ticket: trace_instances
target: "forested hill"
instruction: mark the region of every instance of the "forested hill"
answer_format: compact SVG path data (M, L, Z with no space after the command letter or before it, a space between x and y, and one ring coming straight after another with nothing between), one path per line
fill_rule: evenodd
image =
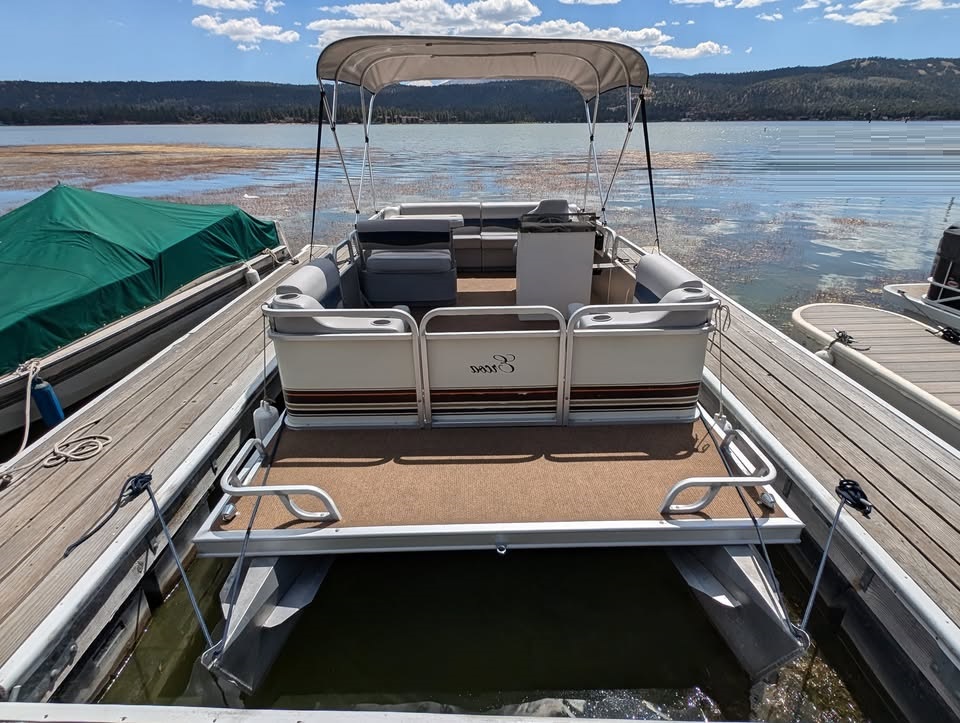
M900 60L869 58L850 60L824 67L801 67L733 74L667 75L652 77L649 113L650 120L752 120L916 118L960 119L960 59ZM55 83L0 80L0 124L264 122L316 122L318 94L316 86L242 82L206 82L200 81ZM380 122L573 122L585 119L582 104L574 91L560 83L533 81L445 84L432 87L397 86L382 91L375 105L375 119ZM625 114L623 92L612 91L602 98L600 120L621 120ZM345 88L340 100L340 121L360 120L358 89Z

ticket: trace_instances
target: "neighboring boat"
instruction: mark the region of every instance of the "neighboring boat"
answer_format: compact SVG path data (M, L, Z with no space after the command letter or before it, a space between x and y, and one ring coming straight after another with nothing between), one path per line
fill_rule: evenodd
M884 299L902 313L927 323L960 329L960 226L954 225L946 229L941 239L930 276L926 283L894 284L885 286L883 290Z
M236 207L223 205L196 206L130 198L58 185L38 198L0 217L0 273L6 298L0 316L0 434L24 426L30 381L39 377L53 388L62 407L73 406L113 383L240 294L259 273L268 272L289 256L276 224L255 219ZM39 410L32 404L32 419L39 419Z
M960 343L947 331L890 311L851 304L824 303L803 306L793 312L792 321L803 337L803 344L856 381L953 446L960 449Z
M286 409L278 418L262 407L255 421L259 437L247 443L222 475L223 497L194 539L201 556L241 557L222 593L226 621L223 641L204 653L203 662L223 678L252 691L267 672L298 612L312 600L334 558L342 553L482 549L508 554L518 548L657 546L665 549L753 681L761 679L802 650L804 635L790 622L769 567L764 544L797 543L803 526L770 485L777 470L744 433L705 413L698 401L706 350L718 302L699 278L655 249L644 250L607 226L604 209L617 172L603 188L597 163L597 213L543 190L542 199L453 199L379 206L326 256L312 260L283 281L263 310L275 350ZM430 79L523 78L566 81L584 98L592 142L599 93L624 88L628 133L645 113L642 92L648 81L647 63L636 49L606 41L500 38L367 36L327 45L318 62L321 98L335 134L338 89L344 84L358 85L372 96L392 83ZM362 189L348 176L351 198L359 210ZM369 113L360 179L368 159ZM333 81L332 104L322 83Z

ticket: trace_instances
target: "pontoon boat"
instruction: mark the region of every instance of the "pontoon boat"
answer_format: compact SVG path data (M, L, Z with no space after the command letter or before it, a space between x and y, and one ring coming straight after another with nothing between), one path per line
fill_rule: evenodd
M202 658L213 671L249 691L257 687L297 613L315 595L332 560L343 553L485 549L508 555L517 548L658 546L666 549L752 678L761 678L801 650L761 547L798 541L803 525L771 487L777 470L744 433L708 415L698 402L705 356L719 303L699 278L660 252L656 237L648 250L616 233L606 222L606 204L624 152L604 187L593 142L598 96L607 91L624 90L628 140L639 114L645 136L646 61L634 48L603 41L384 36L346 39L327 46L317 62L322 101L335 142L338 96L346 85L359 86L364 104L370 94L360 179L346 177L358 219L350 235L288 277L263 309L278 361L285 412L246 444L222 475L223 497L194 539L201 555L240 558L222 594L227 623L223 639ZM397 82L481 77L563 80L577 89L585 100L596 198L557 199L546 185L540 199L461 199L378 205L368 219L359 216L365 179L373 186L368 151L373 100L378 90Z

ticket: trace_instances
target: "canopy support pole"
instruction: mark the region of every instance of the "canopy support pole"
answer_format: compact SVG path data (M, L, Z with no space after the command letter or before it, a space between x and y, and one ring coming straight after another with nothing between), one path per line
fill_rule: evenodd
M364 137L364 143L358 184L358 196L355 220L355 224L359 221L360 205L362 198L364 178L368 160L369 150L369 143L368 128L366 120L366 116L365 93L364 88L359 86L361 116L363 125Z
M631 110L630 90L628 87L627 114L627 128L623 144L607 188L606 194L603 199L603 208L605 209L620 168L631 137L635 122L641 106L639 103L635 109Z
M655 232L655 243L658 254L660 251L660 239L657 218L652 171L652 165L648 129L648 124L645 101L645 97L641 89L640 102L639 107L640 107L645 148L652 214Z
M320 85L321 93L321 99L318 108L318 128L315 161L315 167L313 191L313 202L311 220L309 260L312 260L315 234L319 172L322 132L323 115L325 103L325 90L321 81Z
M331 126L331 132L334 139L341 164L354 206L356 217L359 218L359 205L358 200L353 188L336 128L336 116L331 110L324 93L321 98L326 109L328 118ZM334 93L335 100L334 107L336 106L336 87Z
M380 210L378 205L377 198L372 160L372 155L369 154L369 129L372 124L372 118L374 102L377 94L373 93L370 98L365 127L365 142L368 147L368 168L370 184L374 210L376 212Z
M605 208L603 208L603 189L595 140L595 133L599 108L599 95L595 99L593 114L591 111L589 102L585 102L585 107L590 140L588 150L588 163L587 180L586 185L589 185L589 178L590 172L589 165L591 157L597 181L598 200L601 204L601 221L605 224ZM584 207L586 207L587 197L586 188L585 190Z

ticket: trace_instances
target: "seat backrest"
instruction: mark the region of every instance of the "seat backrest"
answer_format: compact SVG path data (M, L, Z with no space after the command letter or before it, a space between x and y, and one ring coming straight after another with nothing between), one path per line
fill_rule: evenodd
M481 202L446 202L442 203L404 203L399 206L401 216L435 215L460 215L463 219L463 226L453 230L455 235L468 234L479 234L481 227Z
M482 230L492 232L506 232L518 230L521 216L531 212L538 204L534 202L528 201L526 202L485 202L481 203Z
M326 256L313 260L303 265L276 287L277 296L288 295L302 295L315 301L320 308L335 308L343 306L339 271L334 261Z
M399 216L386 219L374 219L358 221L356 228L357 240L362 252L368 252L373 249L382 248L414 247L423 249L432 248L443 248L448 249L452 247L452 221L445 219L408 217Z
M634 296L637 303L657 303L663 300L672 291L685 288L703 288L703 281L683 268L658 254L646 254L640 258L635 267L636 283ZM687 295L683 294L676 296L677 300L688 300Z
M540 221L546 218L556 218L558 222L569 221L571 213L575 213L575 209L572 209L568 201L564 199L549 199L545 200L541 200L537 206L533 209L527 215L534 217L539 217Z

